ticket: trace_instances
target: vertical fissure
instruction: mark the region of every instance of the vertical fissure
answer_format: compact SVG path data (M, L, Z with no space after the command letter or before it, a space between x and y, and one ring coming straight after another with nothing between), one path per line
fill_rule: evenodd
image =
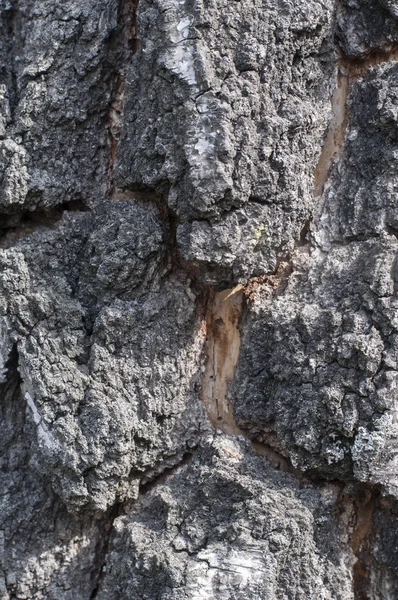
M98 559L99 566L98 571L97 580L90 596L90 600L95 600L98 596L101 590L103 582L105 578L107 570L107 563L109 554L114 521L124 513L124 503L118 503L111 508L108 512L107 518L103 519L106 523L105 526L104 537L101 541L101 546Z
M220 429L226 433L238 435L242 432L235 423L232 404L228 394L228 386L233 380L235 367L239 356L240 342L239 322L242 310L244 286L240 284L235 287L215 294L209 311L206 324L207 334L207 358L202 386L202 396L210 420L216 430Z
M10 112L10 121L9 125L14 122L15 111L19 101L19 93L17 77L17 71L16 58L19 53L20 36L18 35L19 13L19 4L18 0L13 0L12 2L6 3L6 5L2 10L2 16L5 38L2 42L4 45L4 53L9 63L2 65L0 72L0 83L6 85Z
M378 498L378 492L370 489L365 491L363 498L354 501L355 510L355 521L350 540L350 545L353 553L356 558L353 568L353 590L355 600L371 600L372 596L371 587L371 580L372 552L369 542L369 540L373 527L373 517Z
M120 44L121 51L117 52L118 58L118 62L121 62L121 67L115 73L112 93L109 107L108 128L110 155L108 193L110 197L115 197L116 193L115 172L121 128L121 115L125 101L126 89L127 66L131 57L136 53L140 45L137 13L139 0L121 0L119 4L118 13L117 43Z
M114 89L110 106L108 121L109 134L110 154L109 179L109 187L108 192L111 197L115 195L116 188L115 177L115 167L117 158L118 146L121 128L120 117L123 109L125 93L125 79L121 73L117 73L115 77Z
M346 105L349 88L349 78L344 68L340 67L338 73L336 86L331 100L332 110L332 115L328 130L314 174L314 193L316 197L320 197L323 193L332 165L336 163L340 156L344 143L347 126L347 109Z
M331 99L331 117L322 149L314 173L314 194L316 198L322 196L332 166L338 162L343 149L348 125L348 117L347 100L352 82L366 75L370 68L392 61L398 62L398 44L392 44L381 48L377 48L362 56L354 58L343 57L339 60L337 73L336 86Z

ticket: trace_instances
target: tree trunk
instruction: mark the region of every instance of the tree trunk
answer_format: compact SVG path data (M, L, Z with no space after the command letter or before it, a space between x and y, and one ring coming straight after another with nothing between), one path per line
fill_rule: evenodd
M0 415L0 600L392 600L398 597L398 103L398 4L391 0L141 0L0 0Z

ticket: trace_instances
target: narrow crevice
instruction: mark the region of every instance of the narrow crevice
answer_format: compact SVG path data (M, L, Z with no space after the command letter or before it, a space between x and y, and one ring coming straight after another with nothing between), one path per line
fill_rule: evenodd
M112 200L124 202L132 200L140 205L145 206L151 205L156 211L158 217L163 225L165 238L164 239L166 250L163 271L166 276L173 275L180 278L191 290L201 308L202 312L206 312L209 297L213 294L213 287L201 281L200 274L200 266L193 261L188 260L184 257L180 246L177 240L177 231L180 221L178 215L168 204L168 190L155 190L148 187L138 187L125 189L115 188L112 195Z
M148 201L152 202L156 207L159 220L163 223L165 232L165 244L167 251L165 258L164 271L167 275L172 274L178 278L191 290L193 295L196 299L197 306L202 314L206 314L210 299L214 295L214 291L212 287L201 280L200 275L200 267L195 262L187 260L184 256L177 240L177 232L180 221L178 215L168 204L168 194L164 193L144 192L138 191L133 193L136 200L148 203Z
M296 244L296 247L301 247L306 246L310 243L309 239L311 223L312 223L312 217L311 217L305 221L300 232L300 236L299 239Z
M198 265L193 262L186 259L183 255L177 240L177 231L179 223L179 218L177 214L168 204L168 191L158 191L151 188L144 187L130 188L123 189L114 187L111 197L112 201L127 202L132 200L136 203L142 206L146 206L150 205L156 210L157 216L163 225L165 238L164 239L166 249L165 260L163 267L163 271L167 276L171 274L184 277L184 283L188 285L196 297L204 310L211 291L211 287L200 280L200 270Z
M356 494L353 499L354 517L354 521L351 536L350 534L349 544L353 553L356 558L353 568L353 591L355 600L369 600L373 599L372 590L371 573L373 557L372 552L371 538L373 527L373 515L378 503L380 495L379 491L369 486L361 485L358 489Z
M19 357L17 345L18 344L14 343L0 373L1 379L0 386L8 386L7 383L14 378L16 379L15 387L19 387L21 385L22 381L18 368L19 366ZM4 391L2 387L2 397Z
M129 55L134 55L138 50L140 46L139 29L137 15L139 0L119 0L118 15L118 38L121 39L123 44Z
M141 484L139 488L139 498L148 494L154 489L160 485L164 483L182 467L190 463L193 457L196 448L192 448L189 452L184 453L181 459L174 465L166 468L158 475L152 479L150 479Z
M100 564L98 572L97 580L90 596L90 600L95 600L100 592L103 581L106 575L108 557L110 549L111 536L113 531L113 525L115 520L125 512L125 507L124 503L119 503L110 508L105 519L106 522L104 534L104 538L101 539L100 560L98 561Z
M322 196L332 165L337 162L341 154L343 148L348 121L346 104L349 90L349 78L344 69L340 68L338 70L336 85L331 101L332 111L332 116L318 162L314 174L314 194L316 198Z
M138 50L140 46L139 30L139 26L138 22L137 15L139 0L134 0L131 3L131 21L132 25L131 30L131 37L129 42L132 53L135 54Z
M120 47L115 52L114 64L121 64L122 68L116 70L113 76L113 83L107 123L110 153L108 176L108 194L113 199L117 199L117 192L115 181L115 167L117 158L121 127L121 115L123 110L126 92L126 72L131 58L137 51L140 45L137 13L139 0L120 0L118 10L118 19L117 36L115 36L115 45Z
M20 38L18 30L19 10L19 4L18 0L13 0L8 6L2 10L5 38L3 42L6 46L5 51L8 61L0 70L0 83L4 83L7 87L10 112L10 125L14 123L15 112L19 102L19 92L17 78L16 58L20 52L18 46Z
M112 95L108 117L108 128L110 152L110 159L108 179L108 193L111 198L114 199L116 193L115 174L115 167L120 136L121 125L120 120L123 108L126 88L126 82L124 77L121 73L117 73L114 78L114 81Z

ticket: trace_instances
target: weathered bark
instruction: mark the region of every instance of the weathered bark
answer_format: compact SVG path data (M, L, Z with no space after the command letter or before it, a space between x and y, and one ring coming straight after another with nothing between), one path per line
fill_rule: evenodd
M0 0L0 411L1 417L0 600L389 600L398 598L398 396L398 287L398 9L393 0L342 2L310 0L84 0Z

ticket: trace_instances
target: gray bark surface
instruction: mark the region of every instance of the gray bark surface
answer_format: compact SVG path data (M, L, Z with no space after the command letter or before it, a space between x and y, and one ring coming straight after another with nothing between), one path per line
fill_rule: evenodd
M0 0L0 600L395 600L398 596L398 8L395 0L86 0Z

